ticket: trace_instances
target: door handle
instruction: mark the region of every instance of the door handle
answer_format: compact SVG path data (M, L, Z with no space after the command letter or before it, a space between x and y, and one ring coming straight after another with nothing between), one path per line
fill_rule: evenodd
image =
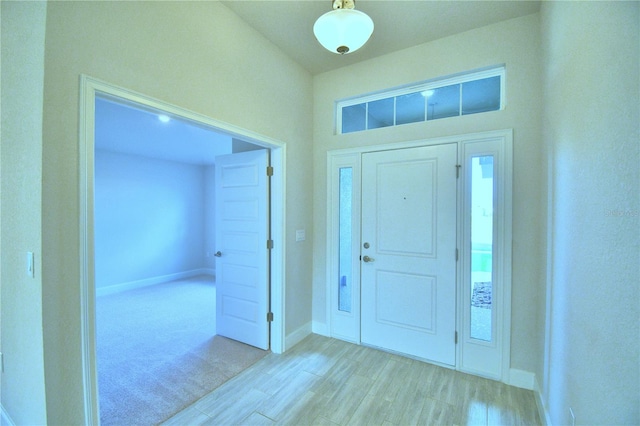
M219 251L218 251L213 255L216 257L221 257L222 255L223 254Z
M365 262L373 262L374 260L375 259L368 256L364 255L366 256L363 256L362 260Z

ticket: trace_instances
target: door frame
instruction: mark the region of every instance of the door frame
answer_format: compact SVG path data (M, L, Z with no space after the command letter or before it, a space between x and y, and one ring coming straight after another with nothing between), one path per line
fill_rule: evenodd
M100 424L96 353L95 310L96 302L94 268L94 187L95 129L95 97L99 95L143 105L185 119L226 134L266 148L270 150L271 164L274 170L271 180L271 232L274 247L271 251L270 288L271 311L274 315L270 328L270 350L275 353L283 353L285 349L285 249L285 221L286 143L265 136L133 91L84 75L80 75L79 153L80 265L81 326L84 409L86 424Z
M464 320L465 316L465 280L469 274L465 273L464 268L468 263L465 257L465 215L469 214L465 194L466 171L464 166L457 181L458 201L457 224L457 244L460 256L456 266L456 327L458 338L456 353L455 369L476 375L487 377L507 383L511 382L510 369L511 291L512 187L512 157L513 129L507 129L477 133L451 136L430 139L333 150L327 152L326 289L326 333L330 336L361 344L359 324L345 329L341 323L355 320L355 315L335 315L337 308L334 302L335 282L330 278L338 275L336 235L338 231L336 200L337 194L335 172L338 168L352 166L354 171L353 187L361 185L362 155L365 153L454 143L458 143L458 164L465 165L466 157L474 145L492 143L501 153L501 165L497 173L502 181L498 189L502 201L498 207L497 230L500 234L495 241L496 251L501 254L496 266L496 278L501 282L496 299L502 301L496 320L496 340L492 345L472 339L465 334ZM491 371L483 371L475 365L470 365L465 362L465 354L483 354L499 358L498 365ZM360 229L354 225L354 250L360 251ZM359 201L354 203L354 214L360 214ZM341 333L333 328L343 328L348 333ZM354 289L360 290L360 282L356 284L354 279ZM359 305L355 311L360 312ZM339 323L340 327L333 327ZM357 181L355 175L358 171ZM448 368L452 366L442 365Z

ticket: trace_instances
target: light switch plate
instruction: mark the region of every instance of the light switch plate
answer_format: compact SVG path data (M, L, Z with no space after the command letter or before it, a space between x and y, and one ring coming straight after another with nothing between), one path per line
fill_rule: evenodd
M298 242L306 240L306 233L304 229L300 230L296 230L296 242Z
M27 267L27 272L28 276L33 278L34 276L34 256L33 252L27 252L27 261L26 259Z

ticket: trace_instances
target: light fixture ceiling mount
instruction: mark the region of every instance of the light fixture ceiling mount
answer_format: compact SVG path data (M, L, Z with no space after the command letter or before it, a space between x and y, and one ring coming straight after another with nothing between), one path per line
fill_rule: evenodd
M355 0L332 0L333 10L322 15L315 23L313 29L315 35L319 43L328 50L337 54L344 54L353 52L362 47L369 40L374 28L374 24L372 20L369 16L362 12L355 10Z

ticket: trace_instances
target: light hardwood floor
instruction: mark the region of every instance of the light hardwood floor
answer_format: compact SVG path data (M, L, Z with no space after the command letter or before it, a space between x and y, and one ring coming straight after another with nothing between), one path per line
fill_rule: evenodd
M276 424L299 425L435 425L540 424L533 392L366 347L316 335L311 335L283 355L270 354L239 375L167 421L165 425L267 425Z

